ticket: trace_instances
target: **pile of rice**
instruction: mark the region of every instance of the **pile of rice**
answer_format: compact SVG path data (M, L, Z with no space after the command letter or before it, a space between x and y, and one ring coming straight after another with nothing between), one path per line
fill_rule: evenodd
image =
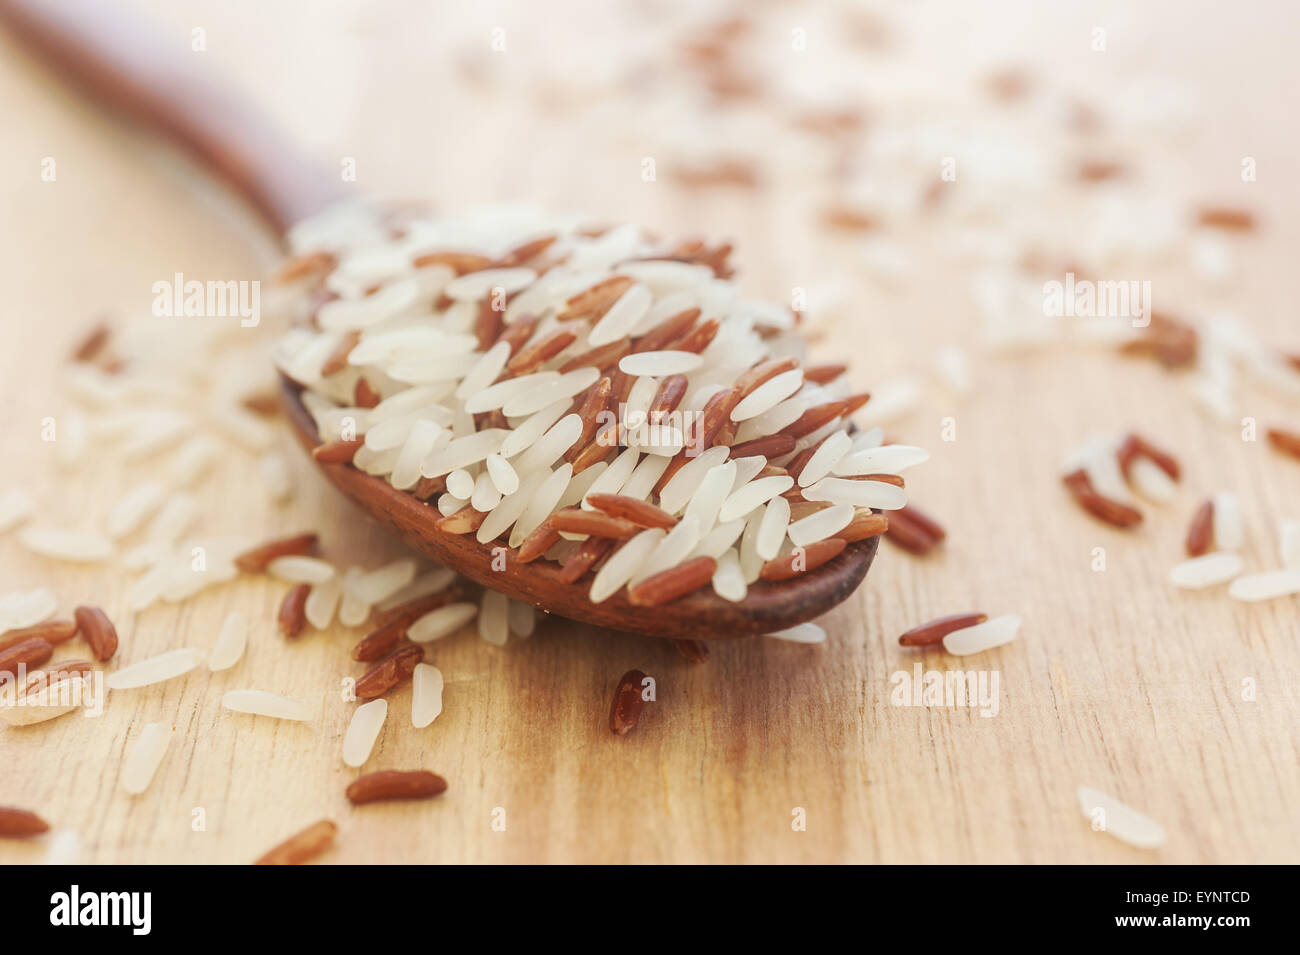
M298 384L323 442L362 440L352 466L426 500L444 516L463 515L447 532L474 533L481 544L517 547L559 508L591 507L588 494L618 494L646 501L681 519L670 531L647 527L596 570L589 598L598 603L621 589L701 555L716 559L712 589L727 600L741 601L766 562L839 533L864 511L902 508L907 494L895 484L862 477L895 474L929 457L921 448L884 448L881 429L850 433L847 417L839 414L801 434L805 414L851 396L842 369L806 381L797 315L789 308L742 297L727 268L726 252L696 243L668 246L632 226L586 230L579 219L545 215L530 208L492 206L437 219L349 204L298 225L289 236L293 258L285 270L300 277L302 321L275 348L276 366ZM794 358L787 368L732 395L716 436L699 422L747 372L774 358ZM669 376L686 379L674 409L656 429L646 414ZM799 435L781 454L732 456L732 447L784 432ZM561 564L581 546L583 534L566 534L543 555ZM692 309L699 313L674 341L664 341L663 329ZM506 363L540 343L544 361L512 370ZM602 386L612 390L597 429L590 397ZM658 343L647 351L639 344L658 330ZM797 477L784 467L798 459Z

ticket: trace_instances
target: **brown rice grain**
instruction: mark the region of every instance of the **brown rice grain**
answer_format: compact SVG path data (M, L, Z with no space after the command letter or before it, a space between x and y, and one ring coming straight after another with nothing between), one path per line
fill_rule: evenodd
M598 346L576 356L563 363L558 369L562 374L586 367L594 367L603 372L617 364L621 359L631 352L632 345L630 339L626 337L604 345Z
M807 366L804 370L804 381L824 385L836 379L847 371L847 365L835 363Z
M506 367L514 376L519 377L534 372L565 349L576 340L576 336L571 330L557 329L522 348L509 359Z
M792 357L775 358L762 361L745 371L735 382L735 387L740 391L742 398L746 396L756 388L777 375L790 371L798 367L798 360Z
M319 539L317 534L310 532L267 541L238 555L234 561L237 568L246 573L260 573L265 572L270 563L276 559L287 556L308 556L317 553L319 546Z
M358 679L354 689L355 696L359 699L365 700L377 698L411 677L415 667L423 658L423 649L418 644L399 648L379 662Z
M638 723L644 704L642 693L642 685L645 675L642 671L633 669L626 672L621 678L615 692L610 709L609 723L611 732L622 737L635 728Z
M1086 472L1081 469L1066 475L1062 480L1081 507L1099 520L1121 529L1130 528L1142 522L1142 514L1137 509L1099 494L1094 488Z
M7 838L20 838L42 834L49 830L48 824L34 812L13 807L0 807L0 837Z
M700 353L712 343L720 327L720 321L714 317L701 323L682 337L670 343L665 350Z
M796 445L796 440L792 437L782 434L774 434L754 439L732 446L730 457L736 459L753 456L762 456L770 460L791 453Z
M380 395L371 387L365 378L361 377L357 380L354 390L354 403L356 407L363 409L370 409L378 405L381 399Z
M595 566L614 547L615 541L609 538L589 538L563 563L559 576L566 584L573 584Z
M554 530L563 533L584 534L589 536L602 537L618 540L627 540L639 533L643 528L633 522L598 511L572 507L556 511L548 519Z
M659 424L665 416L676 409L685 395L688 385L688 378L684 375L677 374L667 376L661 381L648 409L647 418L650 424Z
M890 524L888 516L884 514L878 514L864 509L855 513L853 520L843 530L837 532L837 536L849 542L855 542L886 533Z
M338 830L337 824L330 820L326 819L317 822L295 834L270 850L258 859L254 865L296 865L304 863L326 851L334 843Z
M623 519L642 528L655 528L672 529L678 523L678 519L655 505L643 500L624 495L596 493L588 495L587 502L604 513L613 517Z
M628 603L633 606L657 606L668 603L709 584L717 567L715 558L705 555L684 562L653 575L629 587L627 593Z
M75 621L60 619L46 621L24 628L7 631L0 640L0 651L32 638L39 638L53 645L64 643L76 635L77 627Z
M816 431L835 419L847 413L847 402L842 400L837 400L812 407L807 410L795 421L784 428L778 433L796 440Z
M305 609L306 601L311 591L311 584L299 583L287 591L280 604L277 620L280 631L286 638L295 638L301 634L306 622Z
M549 519L544 521L527 536L520 544L517 559L520 563L529 563L545 554L549 549L561 540L560 532L553 527Z
M1275 428L1267 430L1267 437L1271 445L1278 451L1293 457L1300 458L1300 433L1282 429Z
M330 441L316 446L311 452L311 456L316 462L324 464L332 464L337 463L346 464L351 463L357 452L364 445L364 439L356 439L348 441Z
M321 366L320 375L324 377L328 377L344 370L348 365L348 358L355 347L359 344L361 337L360 331L350 330L344 334Z
M685 639L672 639L671 642L682 657L690 663L702 663L708 660L710 653L709 647L705 641Z
M1214 509L1214 502L1212 498L1202 503L1195 512L1188 531L1185 543L1186 554L1190 557L1198 557L1207 554L1211 549L1213 541Z
M92 606L84 605L75 608L74 617L77 624L78 632L87 643L95 659L101 662L108 661L118 650L118 635L112 622L102 609Z
M848 544L845 540L837 537L821 540L802 548L796 548L788 554L776 558L765 563L760 572L760 577L765 580L776 581L793 579L803 573L813 570L838 556Z
M578 318L593 318L601 314L611 306L635 283L630 276L616 275L605 279L571 297L566 301L564 309L557 316L561 321Z
M899 637L899 645L911 647L922 647L940 643L949 633L986 622L988 618L985 613L965 613L945 616L930 621L907 631Z
M417 268L422 268L438 265L446 266L452 269L457 276L484 270L493 267L493 260L480 254L466 252L444 251L437 251L416 256L411 263Z
M446 791L448 784L444 778L431 772L422 770L412 771L387 770L370 773L357 778L346 789L346 797L353 805L361 805L377 801L423 799L438 795Z
M643 336L636 340L632 347L632 353L665 350L670 342L677 340L689 331L701 313L699 308L691 308L670 317Z
M49 660L53 654L53 646L43 639L32 637L0 651L0 674L17 674L20 668L29 669L39 666Z

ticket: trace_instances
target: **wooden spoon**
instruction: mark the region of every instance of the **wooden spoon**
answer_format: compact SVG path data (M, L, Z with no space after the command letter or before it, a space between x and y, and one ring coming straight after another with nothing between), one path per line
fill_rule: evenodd
M188 57L168 54L164 45L149 41L139 26L87 0L0 0L0 20L55 66L104 103L139 120L180 144L235 190L281 235L298 220L325 209L348 193L343 184L302 159L275 128L194 70ZM508 562L506 572L492 570L494 543L479 544L474 536L438 531L439 510L347 464L318 464L325 476L369 515L395 532L410 548L479 583L548 612L614 629L670 638L706 639L759 634L782 630L821 615L848 597L866 575L879 545L876 537L849 544L835 559L790 581L752 583L743 603L722 600L707 587L662 607L630 606L623 591L595 605L588 598L590 579L567 585L559 578L559 567L546 561ZM282 396L298 440L309 450L321 442L311 416L302 405L299 386L285 378Z

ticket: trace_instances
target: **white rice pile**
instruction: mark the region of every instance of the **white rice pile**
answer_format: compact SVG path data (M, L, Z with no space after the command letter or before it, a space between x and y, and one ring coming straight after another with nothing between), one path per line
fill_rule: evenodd
M340 440L346 432L365 439L352 464L402 490L414 490L422 479L444 479L446 488L428 503L445 516L464 511L487 515L475 532L481 544L503 539L513 548L560 507L586 504L589 493L624 493L694 522L674 536L648 530L621 546L590 581L590 600L603 601L628 584L704 552L719 561L717 593L741 601L766 560L789 548L835 535L859 508L898 509L906 504L906 492L890 483L851 479L873 473L897 474L929 457L921 448L857 446L841 417L797 438L794 450L771 459L753 455L740 470L725 445L684 451L687 463L656 494L654 487L693 431L691 418L751 368L769 358L804 357L790 310L742 298L736 285L704 266L674 259L672 250L627 225L591 235L573 218L544 215L528 207L489 207L446 218L407 221L395 232L372 206L348 205L301 224L289 236L295 255L330 254L334 265L302 288L302 301L328 293L309 324L295 328L276 346L276 365L305 388L303 398L323 441ZM724 426L737 443L770 436L791 425L806 410L850 395L843 376L822 385L806 381L798 364L774 374L736 398ZM603 375L627 379L627 397L614 408L623 438L596 466L574 474L575 443L592 439L576 409ZM637 340L692 307L700 310L697 323L717 321L717 334L699 353L663 343L600 366L570 363L595 347ZM778 498L795 484L789 476L759 476L765 465L781 466L815 446L798 482L804 500L826 503L826 514L791 523ZM656 431L645 427L645 412L664 378L681 375L687 382L675 418ZM909 378L893 383L867 406L873 419L890 420L914 406L920 386ZM471 610L457 605L436 611L412 627L413 640L430 641L467 622ZM573 339L543 363L514 375L506 360L560 331ZM489 594L478 613L484 639L502 643L509 628L501 600ZM344 579L343 622L361 618L360 605L380 599ZM760 558L743 559L741 531L754 515L764 516ZM508 337L535 324L511 346L494 335L478 337L490 308ZM507 259L509 252L544 237L555 237L540 253L523 263ZM616 292L590 310L582 293L604 287ZM371 408L355 404L361 380L380 399ZM456 274L452 256L477 256L477 269ZM341 364L337 352L344 341L354 343ZM561 547L544 560L572 552Z

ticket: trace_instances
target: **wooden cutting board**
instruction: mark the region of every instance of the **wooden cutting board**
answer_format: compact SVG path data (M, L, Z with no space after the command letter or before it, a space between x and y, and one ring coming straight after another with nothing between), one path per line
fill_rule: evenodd
M1254 605L1172 590L1165 581L1196 503L1223 487L1243 498L1250 569L1274 565L1277 517L1300 517L1300 465L1203 418L1179 378L1100 350L987 356L974 330L969 272L941 257L938 226L923 220L892 225L888 238L909 251L912 273L886 286L863 275L861 237L830 235L818 225L811 172L786 168L760 190L692 192L639 180L639 160L662 145L656 130L585 101L546 105L519 76L456 72L471 28L453 29L407 71L385 67L384 43L402 43L397 23L321 12L306 30L357 53L342 81L295 44L288 12L272 11L256 31L216 0L187 13L143 3L187 43L193 21L205 27L211 64L249 91L327 163L356 158L362 186L377 193L434 193L446 204L523 196L680 232L735 236L747 288L780 298L815 277L840 276L862 302L828 327L814 354L853 360L855 385L872 388L904 370L925 378L940 342L959 342L975 359L975 392L959 401L934 388L895 434L934 451L908 488L951 532L943 553L922 561L885 545L860 592L826 619L827 645L802 647L765 639L717 644L707 664L689 664L667 643L548 620L532 639L493 649L469 632L434 644L431 657L447 678L444 715L422 732L409 726L409 687L391 694L389 719L368 769L428 767L449 779L449 792L430 804L348 807L340 746L351 708L341 696L355 633L339 628L286 645L272 623L283 584L244 579L132 617L123 609L130 578L114 566L80 568L29 555L11 534L0 536L0 591L49 585L67 611L82 600L101 604L122 621L122 664L182 645L210 646L227 611L240 608L254 624L247 656L236 669L110 695L104 715L0 732L0 803L36 808L56 827L78 831L85 862L245 862L318 817L339 821L335 862L1294 862L1300 859L1300 615L1295 599ZM57 383L68 349L97 314L148 317L152 283L178 272L198 278L253 278L271 262L271 244L253 221L160 148L92 112L2 39L0 106L8 129L0 161L0 287L6 289L0 371L7 399L0 487L30 487L44 520L99 526L118 495L148 474L104 455L62 474L41 429L69 407ZM1171 307L1236 311L1260 334L1300 350L1290 283L1300 187L1284 162L1298 146L1275 80L1289 65L1287 10L1264 10L1245 27L1223 11L1152 34L1162 4L1114 29L1107 59L1089 59L1087 15L1023 25L1010 2L987 13L1015 42L1004 50L929 36L899 54L953 73L1003 61L1059 62L1051 86L1105 94L1144 69L1161 70L1199 91L1199 118L1188 140L1114 143L1125 157L1143 157L1147 183L1180 194L1248 202L1265 214L1261 234L1234 243L1239 273L1226 289L1208 292L1175 263L1149 276ZM372 566L401 552L313 472L285 435L298 493L284 508L265 501L253 456L234 451L200 487L205 510L198 532L321 530L330 559ZM1139 428L1180 455L1187 475L1177 497L1132 534L1097 525L1067 502L1056 473L1062 453L1088 435ZM896 635L931 617L971 609L1023 615L1016 643L972 659L903 651ZM1075 801L1080 783L1106 791L1154 817L1171 833L1165 849L1143 853L1090 830ZM924 670L975 670L997 680L996 715L959 707L896 705L901 679ZM147 721L170 722L176 734L150 790L133 798L119 788L123 750ZM219 698L232 687L259 687L311 702L319 717L302 726L225 712ZM619 675L636 667L655 678L658 696L626 739L609 734L608 705ZM1264 423L1300 420L1295 405L1249 391L1242 410ZM510 34L522 57L583 42L559 31ZM276 332L269 322L230 344L254 368ZM487 101L507 134L457 133ZM46 843L0 843L0 861L39 861ZM1238 162L1256 156L1261 177L1243 193ZM469 92L428 99L427 90L459 77ZM1049 215L1072 216L1080 200L1066 189ZM56 159L57 180L41 181L44 158ZM576 138L588 144L580 163L565 152Z

